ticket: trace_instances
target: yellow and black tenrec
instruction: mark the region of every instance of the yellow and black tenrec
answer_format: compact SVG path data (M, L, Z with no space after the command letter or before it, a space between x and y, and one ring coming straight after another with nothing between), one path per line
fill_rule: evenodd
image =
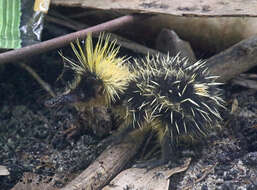
M199 61L191 65L186 58L180 58L179 55L172 57L168 55L163 56L155 55L157 56L147 57L140 60L136 60L134 66L135 79L131 81L126 93L128 100L129 111L132 115L132 123L133 127L138 128L151 125L150 126L157 131L158 136L162 149L162 159L145 164L141 166L155 166L167 162L173 152L174 145L182 139L188 138L199 139L203 139L211 129L218 125L222 118L218 110L224 108L224 102L222 98L222 91L217 86L221 84L214 81L219 77L209 75L207 66L204 61Z
M106 37L105 42L103 39L103 33L99 38L99 39L94 49L91 35L88 36L86 40L85 47L82 47L80 42L77 40L76 44L71 43L72 50L76 56L77 60L76 62L66 57L61 54L62 58L68 63L67 66L68 67L75 72L75 79L69 84L68 84L66 92L59 96L45 102L46 106L52 107L60 104L69 103L74 103L77 107L82 109L86 106L109 106L113 103L118 99L120 95L124 93L128 86L134 75L129 70L125 57L118 57L117 55L119 51L119 46L117 46L115 41L109 42L110 35Z
M183 138L191 137L200 139L222 120L219 112L219 108L224 108L224 102L221 97L222 93L218 87L219 83L214 81L219 77L210 75L205 62L199 61L193 64L189 63L186 58L182 58L178 55L174 57L157 55L152 57L148 56L142 59L132 60L133 64L123 57L121 58L117 57L119 47L115 46L115 42L109 42L108 37L103 43L103 36L100 37L94 49L90 35L86 41L84 50L77 41L77 48L71 44L73 50L78 60L76 63L62 55L65 60L69 62L70 68L77 74L74 82L70 84L66 93L60 96L46 102L47 107L65 103L72 103L81 111L89 106L94 106L98 105L110 107L113 111L113 113L123 117L125 128L137 129L149 126L156 130L162 147L162 158L150 163L138 165L138 167L154 167L168 161L173 151L173 145Z

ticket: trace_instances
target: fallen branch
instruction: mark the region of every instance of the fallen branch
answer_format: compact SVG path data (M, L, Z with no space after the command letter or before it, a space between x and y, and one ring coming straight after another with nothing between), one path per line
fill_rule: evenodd
M36 44L13 50L0 54L0 64L16 61L19 59L25 58L42 53L58 48L62 47L77 39L77 38L82 39L89 33L98 33L96 32L115 30L135 21L146 17L147 16L137 15L127 15L98 25L76 32L59 37L52 39Z
M250 38L242 41L238 43L224 51L208 59L207 62L208 63L210 72L214 75L220 76L219 81L222 82L226 82L238 75L248 70L257 65L257 36L254 36Z
M151 54L149 55L153 55L160 54L160 52L156 50L152 49L140 44L127 39L113 33L111 33L110 40L116 40L118 45L119 45L122 47L129 49L134 52L136 53L140 53L146 55ZM54 13L55 17L51 16L47 16L46 19L47 21L69 28L73 30L77 30L78 31L85 28L88 28L89 26L83 23L76 21L74 21L71 19L59 14L60 13ZM98 34L95 34L94 37L98 37Z
M201 177L193 181L193 184L183 188L184 190L188 190L193 189L194 186L198 183L205 179L213 170L216 166L217 164L216 162L215 164L210 166L206 168L202 171L201 171L203 174Z
M33 78L40 84L42 88L46 90L52 97L55 97L55 93L54 92L51 88L49 84L47 83L42 79L41 78L32 68L27 65L22 63L18 63L19 65L32 75Z
M134 142L130 141L131 142L124 142L106 149L91 165L72 181L65 187L60 190L76 190L80 189L93 190L99 190L104 186L115 176L121 171L128 162L137 152L144 139L143 133L139 130L133 132L133 136Z

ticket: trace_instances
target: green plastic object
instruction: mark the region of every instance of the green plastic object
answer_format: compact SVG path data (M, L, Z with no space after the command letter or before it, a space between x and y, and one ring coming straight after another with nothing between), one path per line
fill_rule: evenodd
M7 49L13 49L20 48L21 46L21 38L20 31L19 26L20 28L21 8L21 1L19 0L0 0L0 48Z

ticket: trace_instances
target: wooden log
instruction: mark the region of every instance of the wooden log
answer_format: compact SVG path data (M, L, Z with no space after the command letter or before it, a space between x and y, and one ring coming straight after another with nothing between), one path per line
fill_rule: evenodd
M133 141L124 141L123 143L109 147L85 170L65 187L61 190L79 190L83 189L88 190L97 190L101 189L104 185L108 184L109 181L121 171L128 162L137 152L144 139L142 131L138 130L132 132L133 137Z
M252 37L244 40L236 44L224 51L208 59L207 62L210 72L214 75L220 76L221 77L217 80L221 82L226 82L240 74L248 70L257 65L257 58L256 60L257 52L257 35ZM181 40L175 32L171 30L167 29L163 29L159 35L157 39L157 49L163 52L169 52L170 55L173 56L180 52L182 57L188 57L191 62L195 62L195 57L193 52L188 42Z
M54 5L58 5L70 7L78 6L83 8L84 7L88 7L98 9L111 10L116 9L116 11L120 10L149 13L161 13L180 16L193 16L224 16L222 15L230 16L228 15L236 16L240 15L245 16L257 16L257 1L251 1L251 3L247 3L243 0L231 1L210 0L206 1L198 0L171 0L152 1L146 0L133 0L129 1L117 0L105 0L104 3L100 0L53 0L50 2Z
M200 55L219 52L235 44L244 39L257 34L257 1L252 1L248 5L244 0L232 1L227 1L223 3L219 0L210 0L206 1L198 0L187 0L183 1L177 0L172 1L168 0L157 1L141 0L124 1L118 0L108 0L103 4L101 0L53 0L50 2L54 5L68 6L71 10L75 5L84 8L90 8L85 11L75 12L69 11L73 18L79 19L83 21L87 20L87 17L92 18L96 21L100 22L107 18L112 18L118 15L116 14L141 13L154 13L154 16L138 24L125 28L125 33L133 33L141 42L146 41L149 45L149 41L154 40L162 28L169 28L173 30L184 40L188 41L194 49L196 49L201 53Z
M240 42L236 44L224 51L208 59L207 62L210 72L214 75L220 76L221 77L217 80L221 82L226 82L238 75L248 70L257 65L257 36L253 36Z

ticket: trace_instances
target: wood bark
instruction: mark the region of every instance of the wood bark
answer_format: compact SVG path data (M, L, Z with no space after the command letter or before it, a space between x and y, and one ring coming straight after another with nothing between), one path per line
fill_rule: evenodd
M143 141L143 133L138 130L133 133L133 141L124 142L120 144L109 147L85 170L65 187L61 190L83 190L81 189L90 190L97 190L101 189L104 185L108 184L109 181L121 171L128 162L137 152L139 148Z
M226 82L238 75L248 70L257 65L257 36L253 36L238 43L224 51L208 59L207 62L210 72L214 75L220 76L221 77L217 80L221 82Z

